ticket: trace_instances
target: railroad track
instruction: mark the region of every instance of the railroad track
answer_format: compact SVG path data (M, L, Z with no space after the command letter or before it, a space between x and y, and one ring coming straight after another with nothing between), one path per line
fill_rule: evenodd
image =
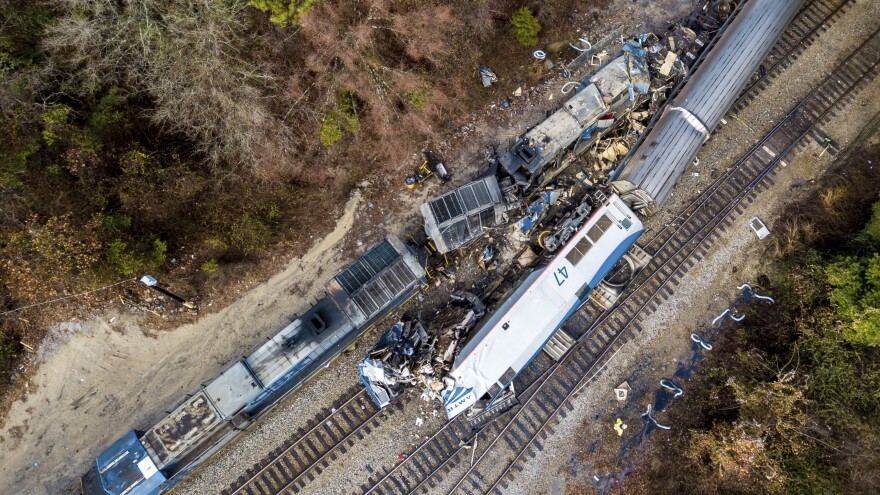
M464 420L450 422L412 453L408 459L360 488L365 493L407 493L436 491L457 466L471 458L472 464L448 492L487 493L507 488L526 457L533 456L542 449L542 441L553 433L553 426L573 408L572 399L601 372L613 356L640 331L639 320L655 310L659 299L668 299L680 278L707 253L710 247L743 211L744 204L771 185L778 165L786 155L806 145L810 138L824 143L824 136L815 127L850 101L864 84L880 73L880 35L876 32L792 110L738 162L701 194L668 226L656 234L645 246L655 257L634 282L631 289L613 309L602 313L595 307L584 307L564 326L571 333L581 335L576 346L557 364L537 364L544 370L530 370L535 379L520 396L521 404L507 417L495 422L478 433L489 444L466 451L457 439L471 439ZM501 473L492 473L501 465ZM598 312L599 318L589 323Z
M742 91L730 111L735 114L743 110L754 98L762 90L783 71L791 65L807 47L813 44L815 40L846 12L847 8L855 0L815 0L801 10L789 27L776 43L762 63L761 67Z
M230 495L266 495L289 491L297 491L311 481L334 460L366 435L385 416L363 388L357 385L350 388L345 395L320 413L286 442L239 478L235 484L222 493ZM392 406L384 410L392 413L400 408Z
M298 491L372 429L380 411L369 398L365 391L357 386L335 401L333 407L325 409L279 448L272 452L238 479L234 485L225 490L224 494L272 494L284 491ZM734 108L743 108L760 91L764 89L768 81L790 65L806 46L810 45L827 26L839 17L853 0L816 0L801 11L781 39L774 46L764 65L771 66L764 73L756 75L734 104ZM445 447L430 454L443 455L454 452L461 440L470 437L470 427L460 421L452 421L430 438L439 442ZM532 393L533 388L543 380L555 364L543 354L516 380L517 390L524 390L522 397ZM605 314L597 308L587 306L571 318L564 328L574 337L582 339L591 326L589 322ZM411 399L411 394L407 394L392 405L392 411L400 410ZM411 457L404 464L417 464L418 460ZM360 412L350 409L355 403ZM370 491L373 487L361 487Z

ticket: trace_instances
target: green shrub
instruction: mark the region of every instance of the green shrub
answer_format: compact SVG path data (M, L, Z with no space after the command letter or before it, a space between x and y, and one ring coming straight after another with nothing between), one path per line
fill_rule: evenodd
M107 248L105 256L107 264L110 269L125 276L133 276L143 270L157 269L166 262L167 243L158 238L150 236L138 242L136 248L130 248L128 243L118 238L112 240Z
M321 0L248 0L248 5L257 9L270 15L270 21L280 27L286 27L299 24L304 16L318 4Z
M106 254L108 264L116 271L125 276L134 276L137 272L140 266L139 261L132 251L128 250L128 243L120 239L114 239L108 247Z
M511 18L511 31L513 35L522 46L533 46L537 44L538 40L538 33L543 29L529 8L523 7L516 11Z
M430 92L426 89L415 89L417 90L410 91L407 95L410 102L415 108L419 110L423 110L427 104L430 99Z
M333 113L326 115L322 118L321 127L319 138L321 143L324 147L330 147L342 138L342 130Z
M345 90L338 93L336 107L323 117L319 138L322 145L326 147L330 147L341 139L343 135L343 131L355 134L360 130L357 109L357 101L353 92Z
M101 216L101 226L108 234L117 234L128 229L131 226L132 220L130 216L120 213L111 212Z
M118 88L114 86L110 88L104 96L102 96L89 119L88 126L90 131L97 136L119 131L118 126L125 124L123 120L124 114L122 110L122 98L120 97Z
M845 324L844 337L851 342L871 346L880 346L880 254L875 253L871 256L864 258L849 256L839 259L826 268L827 280L832 289L829 295L830 302L840 320Z
M271 228L259 218L247 213L245 213L229 226L227 232L227 239L230 246L246 253L255 253L267 246L273 239L273 232Z
M873 205L872 210L873 213L871 218L865 228L865 233L873 240L880 243L880 202L878 202Z
M60 138L59 133L66 125L71 109L64 105L57 105L51 107L41 115L41 119L44 125L42 132L42 137L47 146L51 146L57 142Z
M204 262L201 266L201 270L206 273L211 273L215 272L220 268L220 264L216 260L212 258Z

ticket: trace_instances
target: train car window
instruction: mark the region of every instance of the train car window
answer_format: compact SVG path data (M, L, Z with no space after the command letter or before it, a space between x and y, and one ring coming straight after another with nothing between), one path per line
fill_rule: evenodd
M587 233L587 236L594 244L598 242L604 232L601 228L598 223L592 226Z
M604 231L606 231L612 226L613 222L607 214L603 214L598 220L596 225Z
M566 259L573 265L577 265L583 258L592 247L592 243L585 236L576 244L566 256Z

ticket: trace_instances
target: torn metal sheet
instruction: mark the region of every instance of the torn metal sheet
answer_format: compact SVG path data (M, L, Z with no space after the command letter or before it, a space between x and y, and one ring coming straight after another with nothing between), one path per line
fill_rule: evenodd
M370 395L379 407L383 408L404 391L407 386L417 383L417 374L428 372L433 373L430 367L421 366L434 352L433 341L419 322L412 320L398 322L384 333L372 350L367 353L358 365L360 378Z
M492 70L485 66L479 66L479 71L481 78L482 83L484 87L489 87L498 80L497 76Z
M634 93L643 94L647 94L650 86L650 76L645 49L641 45L634 41L630 41L625 43L622 49L625 55L630 86L630 100L636 99Z

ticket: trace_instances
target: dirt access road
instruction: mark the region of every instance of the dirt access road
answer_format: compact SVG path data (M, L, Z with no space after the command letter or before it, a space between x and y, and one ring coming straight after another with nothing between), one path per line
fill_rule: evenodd
M93 319L58 323L39 347L24 397L12 405L0 429L0 493L59 493L72 488L99 452L129 430L154 424L179 398L219 372L227 363L267 336L275 333L322 291L324 285L342 266L388 232L401 234L405 227L418 224L418 205L440 189L433 184L416 192L403 192L400 177L376 177L358 186L342 211L335 229L301 257L293 259L279 273L242 293L240 298L222 310L203 316L195 323L155 333L153 316L137 316L116 307ZM556 108L562 99L557 92L563 81L556 80L528 89L526 97L515 101L510 109L501 110L499 102L475 113L448 142L438 146L447 152L448 164L458 183L468 181L486 164L484 151L539 121L547 109ZM597 25L596 32L572 32L572 39L582 35L596 41L616 26L623 25L622 32L638 33L689 12L699 2L692 0L618 0L601 12L584 11L576 14L585 24ZM349 361L342 359L323 373L327 377L290 397L297 417L284 425L295 430L297 421L309 418L327 401L357 380ZM286 431L279 431L270 438L253 437L255 458L285 439ZM297 401L300 396L318 400Z

